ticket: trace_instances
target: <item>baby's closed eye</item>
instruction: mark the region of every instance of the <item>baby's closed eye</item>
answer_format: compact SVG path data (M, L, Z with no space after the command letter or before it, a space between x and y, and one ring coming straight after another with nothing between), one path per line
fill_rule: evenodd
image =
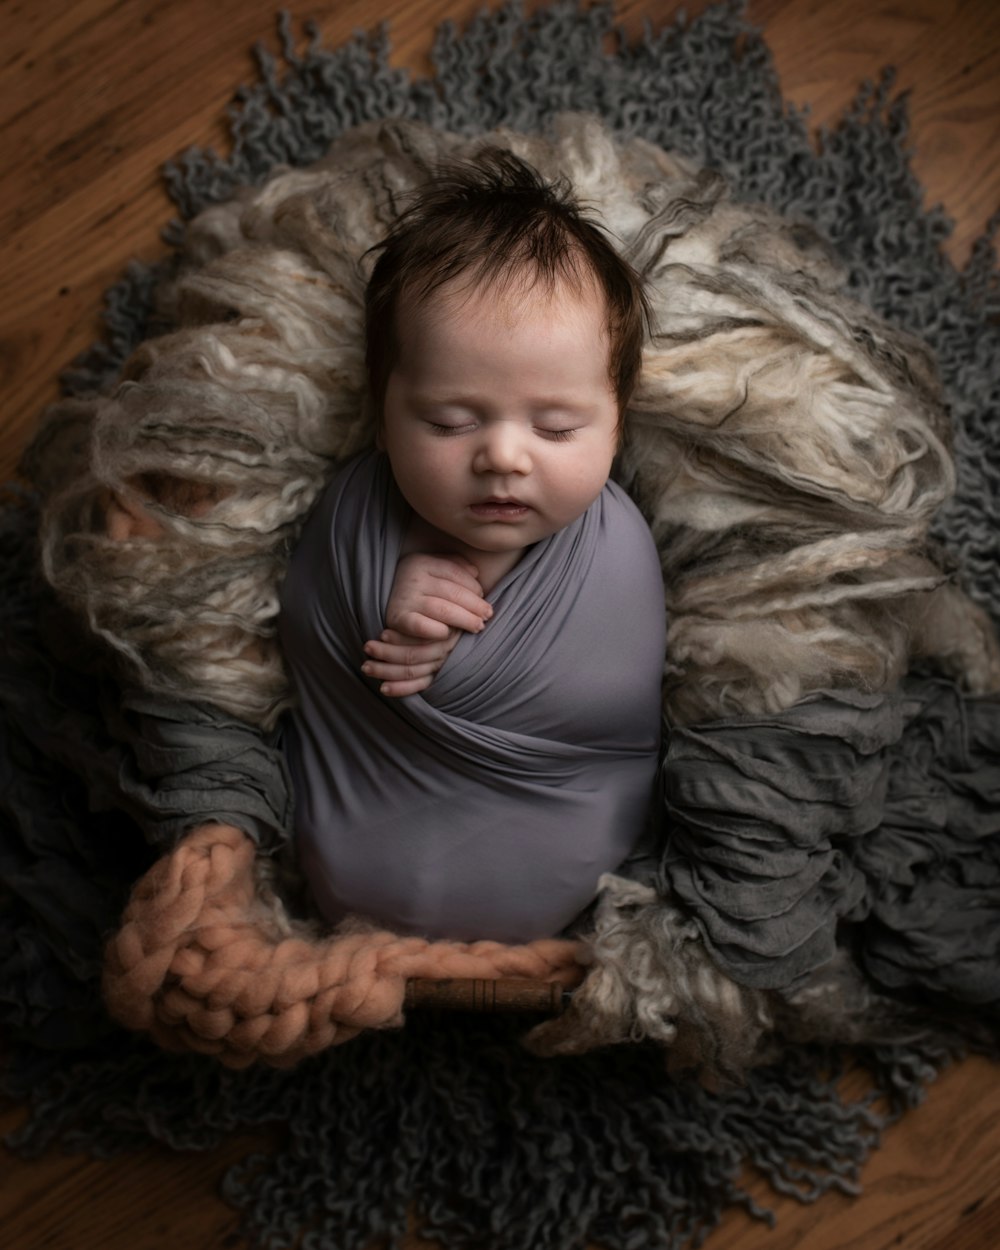
M576 434L578 427L574 426L568 427L551 428L544 426L535 426L536 432L549 441L562 441L572 439Z

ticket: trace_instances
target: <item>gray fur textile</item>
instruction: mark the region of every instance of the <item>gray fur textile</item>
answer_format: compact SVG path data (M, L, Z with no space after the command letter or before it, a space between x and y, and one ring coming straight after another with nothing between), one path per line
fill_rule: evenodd
M303 518L336 464L371 442L363 392L361 308L370 247L380 239L413 190L441 166L489 143L512 149L550 176L564 175L647 280L656 326L630 413L620 476L648 517L661 552L670 618L665 704L674 723L786 709L811 692L830 688L890 689L915 655L929 656L976 693L1000 686L1000 654L988 620L948 578L926 537L931 518L955 487L947 418L928 349L844 293L845 272L813 230L761 207L733 203L721 176L637 138L619 142L595 117L567 114L555 118L546 139L501 130L472 140L403 120L365 124L339 137L324 159L305 169L279 169L260 186L203 211L189 227L179 273L160 293L160 314L173 329L137 348L116 387L97 398L67 401L53 409L26 463L47 494L43 531L43 567L54 588L123 657L146 690L205 701L269 729L290 700L274 633L278 585ZM103 532L108 492L153 516L159 532L119 543Z
M825 691L862 692L878 716L896 716L886 701L914 657L928 657L975 693L1000 687L1000 656L990 622L948 576L927 537L931 519L956 485L947 418L929 350L845 293L845 271L814 231L762 207L732 202L723 177L637 138L620 142L593 116L565 113L543 138L501 130L472 140L403 120L367 123L338 138L324 159L304 169L279 169L259 186L203 211L189 226L178 272L159 291L159 316L171 328L136 349L116 386L95 398L67 401L52 411L28 458L31 473L47 490L42 532L44 570L58 593L123 658L128 678L155 696L201 700L270 731L291 696L275 638L278 586L304 517L338 463L371 443L363 383L362 302L370 247L382 237L413 191L442 165L490 144L511 148L549 176L566 176L646 279L656 325L630 412L620 476L647 515L659 547L670 615L664 707L674 727L744 717L743 742L766 721ZM535 1032L532 1045L542 1053L580 1050L631 1037L650 1037L728 1073L765 1056L776 1019L786 1032L837 1040L917 1038L912 1017L868 990L855 961L837 950L837 929L859 899L860 872L842 894L795 896L764 925L757 961L727 959L719 928L755 930L690 885L708 872L704 846L692 838L669 862L655 895L613 878L595 915L594 969L568 1016ZM105 509L112 492L153 518L149 536L117 541L105 533ZM783 925L804 926L791 958L781 952ZM789 849L772 842L768 880L782 872ZM848 725L840 742L842 772L855 768ZM765 830L776 806L769 795L758 815Z
M896 715L885 701L914 656L928 656L975 692L1000 687L1000 654L988 619L947 576L928 539L929 524L956 485L947 418L928 349L845 294L845 270L813 231L759 206L734 204L720 175L638 139L619 141L591 115L556 117L546 139L502 130L472 140L402 120L365 124L336 140L325 159L304 169L282 169L191 221L177 275L159 291L159 314L172 329L138 347L113 390L53 409L29 456L30 471L47 486L42 538L45 573L57 591L125 660L129 677L154 695L199 700L270 730L291 698L274 635L278 588L302 521L336 465L371 441L362 374L361 305L370 250L417 187L444 164L491 143L515 150L548 176L565 175L645 277L655 321L619 474L646 514L659 547L670 615L664 705L672 725L780 715L823 690L864 691L877 716ZM548 1054L646 1035L727 1072L764 1056L778 1015L802 1034L844 1039L915 1035L909 1015L885 1011L880 995L859 994L860 971L836 949L837 928L859 898L859 873L842 894L828 873L828 905L812 893L788 905L802 927L792 958L781 951L784 911L757 930L729 914L729 930L765 936L753 968L718 937L727 917L716 895L690 888L707 874L705 849L679 833L657 896L611 880L596 916L594 969L569 1016L535 1033L534 1048ZM112 491L153 518L150 534L118 542L105 533L105 508ZM770 880L784 872L790 848L771 845ZM773 797L763 799L758 829L770 829L776 810ZM816 977L824 984L824 1013L808 1010ZM855 769L847 726L840 768Z
M627 1040L651 1039L669 1047L669 1063L736 1075L770 1056L774 1038L872 1043L941 1041L956 1030L986 1043L1000 1024L1000 697L965 697L947 680L909 677L890 695L848 691L811 696L783 713L706 722L670 733L661 774L666 826L666 850L633 880L607 874L594 918L592 972L565 1015L534 1030L529 1042L539 1053L570 1053Z
M45 743L25 744L19 735L33 723L71 729L62 686L25 687L35 715L3 726L0 882L17 905L0 909L0 1011L7 1040L25 1043L4 1075L8 1087L36 1102L18 1148L37 1153L62 1137L104 1153L155 1143L182 1150L209 1148L234 1131L276 1122L289 1127L280 1150L250 1159L226 1177L224 1194L241 1210L246 1237L269 1250L309 1237L348 1250L406 1242L415 1211L418 1232L455 1250L571 1250L598 1243L612 1250L677 1250L702 1241L729 1205L764 1214L739 1183L742 1160L784 1192L810 1202L830 1189L856 1193L863 1163L887 1124L872 1099L880 1094L893 1119L916 1102L946 1058L938 1048L897 1046L858 1053L870 1093L846 1105L828 1053L791 1045L774 1066L750 1069L745 1086L709 1092L692 1081L665 1078L660 1046L621 1046L542 1061L515 1044L522 1021L413 1015L404 1030L369 1033L290 1072L262 1068L230 1073L200 1056L172 1056L110 1029L96 990L102 936L114 923L130 880L145 868L133 823L99 810ZM956 429L959 491L934 524L979 599L1000 616L1000 514L997 497L998 338L995 257L983 239L965 273L956 272L940 249L948 230L939 209L928 210L908 164L906 111L885 84L867 91L816 148L803 116L782 98L767 46L730 3L632 41L616 29L610 6L553 2L524 15L511 5L485 12L466 29L438 32L434 79L410 79L389 64L384 33L333 50L284 26L284 58L260 53L261 80L246 87L231 110L233 153L187 152L167 175L184 220L267 176L278 161L308 165L357 120L406 115L470 135L502 124L532 132L559 107L599 111L620 135L637 134L724 171L738 198L766 202L788 217L807 216L834 244L850 270L849 286L889 319L934 343ZM631 966L641 972L674 955L689 987L708 962L708 988L723 1008L709 1024L706 997L641 999L591 1029L675 1031L667 1059L693 1037L718 1066L758 1053L768 1017L783 1027L780 992L757 986L724 990L737 968L710 955L698 921L675 900L659 911L637 883L599 903L595 951L605 971L625 921L667 940ZM51 420L36 461L50 504L56 492L43 473L64 466L68 480L84 470L95 411L86 393L109 382L144 333L153 274L135 267L108 295L108 338L75 367L71 382L82 399ZM28 634L34 606L32 515L10 528L0 514L1 619L7 639L19 601ZM85 503L101 496L92 478L52 530L57 561L107 559L126 576L132 559L101 553ZM812 984L813 1025L823 1001L861 1005L873 989L846 955ZM80 724L101 742L90 680L73 701L87 711ZM146 625L137 611L124 643L147 655ZM203 563L216 549L198 536ZM675 820L685 795L671 792ZM612 992L595 979L592 997Z

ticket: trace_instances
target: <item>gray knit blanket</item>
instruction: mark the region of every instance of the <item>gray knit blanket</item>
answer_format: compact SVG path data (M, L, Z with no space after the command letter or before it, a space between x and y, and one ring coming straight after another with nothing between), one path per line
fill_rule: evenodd
M842 1107L826 1075L830 1056L796 1044L772 1067L751 1067L745 1087L711 1094L690 1079L665 1077L662 1046L733 1070L796 1037L850 1039L896 1115L960 1036L987 1042L997 1002L998 800L997 701L961 693L934 670L989 690L996 663L985 613L1000 616L996 482L996 260L985 241L961 275L942 257L943 219L924 212L905 158L905 115L882 84L814 152L801 119L782 105L764 44L729 5L605 56L611 13L557 5L526 20L510 9L438 35L436 80L411 82L387 67L381 39L296 55L287 41L284 68L261 54L262 82L241 95L231 159L189 152L167 175L189 230L181 270L135 271L109 295L109 338L67 378L73 394L36 443L31 464L45 495L44 567L62 600L38 584L25 534L39 524L30 497L3 512L4 633L1 875L5 894L0 1001L14 1052L7 1087L36 1093L36 1111L20 1142L30 1151L62 1135L107 1150L152 1138L203 1149L234 1126L290 1119L291 1142L259 1172L235 1170L226 1186L261 1245L308 1226L347 1247L402 1233L409 1209L447 1246L515 1247L680 1246L709 1230L727 1203L744 1202L736 1171L745 1158L806 1199L853 1183L880 1123L864 1104ZM189 565L154 569L154 610L129 614L117 553L101 546L80 522L99 487L157 471L157 412L183 407L192 380L147 348L124 391L113 386L124 357L154 330L218 320L233 292L217 279L237 249L228 202L244 205L278 162L310 165L353 123L393 115L466 136L503 126L529 135L561 108L599 115L629 151L633 176L651 161L673 192L620 219L646 269L672 275L624 478L649 517L672 582L672 732L663 778L672 840L634 879L611 881L595 921L595 973L567 1016L535 1033L542 1059L517 1044L524 1025L414 1018L401 1033L367 1037L290 1073L222 1073L198 1058L167 1057L113 1031L93 1002L101 939L150 856L134 827L169 845L188 811L235 813L266 844L288 827L287 783L267 735L285 696L281 667L268 656L258 681L228 680L216 660L243 630L266 639L258 593L220 605L212 590L261 562L262 546L221 550L239 517L239 493L205 526L193 525L166 491L161 516L180 547L194 538L204 557L187 592L206 608L183 646L169 628ZM274 571L328 462L365 435L349 423L339 446L304 446L269 523L255 527ZM256 216L276 274L308 236L310 193L330 177L277 172L286 212ZM577 179L596 178L615 146L573 123ZM266 460L261 428L223 447L236 483ZM173 429L168 455L195 476L205 431ZM67 449L97 415L106 436L85 476ZM709 386L693 367L707 320L723 359ZM85 612L122 663L66 625L67 606ZM226 802L197 799L184 777L211 768ZM665 1000L664 968L678 985L707 985L716 1010L689 993ZM420 159L419 134L401 127L400 159ZM122 671L145 672L147 693L120 693ZM650 1042L572 1055L621 1034ZM309 368L305 389L277 414L309 412ZM955 482L947 449L946 409L954 432ZM225 724L225 762L211 760ZM903 670L931 668L900 686Z

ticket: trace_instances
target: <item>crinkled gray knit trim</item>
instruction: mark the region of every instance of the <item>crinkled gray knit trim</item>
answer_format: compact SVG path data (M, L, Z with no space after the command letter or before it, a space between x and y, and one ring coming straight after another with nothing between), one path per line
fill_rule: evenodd
M154 1139L178 1148L207 1149L238 1127L278 1120L290 1126L285 1146L230 1173L225 1194L244 1211L246 1232L262 1247L286 1246L307 1229L319 1245L360 1250L379 1237L401 1237L409 1209L421 1212L424 1232L454 1250L575 1250L593 1242L612 1250L664 1250L700 1241L731 1203L753 1207L737 1183L740 1164L750 1159L781 1189L809 1200L834 1187L851 1192L882 1124L867 1102L848 1107L837 1099L824 1055L801 1049L754 1075L746 1088L714 1094L664 1076L662 1054L639 1046L563 1060L539 1060L516 1046L520 1023L422 1017L397 1032L360 1038L289 1073L221 1071L210 1060L162 1055L144 1043L110 1033L75 1063L26 1047L7 1079L14 1094L36 1090L36 1112L19 1140L30 1151L57 1139L109 1153ZM324 50L315 31L301 54L287 21L282 22L283 61L259 50L261 81L241 91L232 109L233 155L190 150L167 170L168 186L184 219L281 163L300 164L317 159L341 130L367 119L395 114L470 133L504 124L531 131L556 109L590 109L615 126L722 169L741 196L818 224L850 262L853 287L889 319L929 339L937 352L956 423L961 482L956 500L937 524L973 589L1000 616L1000 505L988 464L997 465L999 309L995 254L984 240L962 274L939 251L948 226L939 210L926 213L907 159L906 113L886 81L863 92L845 119L812 149L804 116L783 103L766 45L733 4L722 5L608 54L604 41L615 25L610 7L558 3L525 19L516 6L477 18L462 34L445 25L435 42L436 78L412 80L387 64L387 36L359 37L337 50ZM79 391L107 382L147 330L155 271L136 266L108 295L108 341L79 362L66 384ZM875 1095L888 1095L891 1117L913 1102L944 1057L898 1049L865 1056ZM38 803L51 802L52 783L39 771Z

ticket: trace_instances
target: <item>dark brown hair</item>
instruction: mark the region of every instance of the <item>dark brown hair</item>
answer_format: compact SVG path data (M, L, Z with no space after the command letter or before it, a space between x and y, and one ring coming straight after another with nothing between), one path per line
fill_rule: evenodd
M445 285L464 276L472 286L507 288L526 274L550 287L562 277L581 287L591 278L606 302L609 352L609 381L617 401L620 422L639 375L649 315L640 277L615 250L600 227L586 218L572 197L568 181L547 182L527 162L501 149L487 148L466 164L445 170L422 190L385 239L373 249L380 252L367 288L365 313L366 361L370 396L379 421L387 385L400 349L395 315L403 297L420 302Z

